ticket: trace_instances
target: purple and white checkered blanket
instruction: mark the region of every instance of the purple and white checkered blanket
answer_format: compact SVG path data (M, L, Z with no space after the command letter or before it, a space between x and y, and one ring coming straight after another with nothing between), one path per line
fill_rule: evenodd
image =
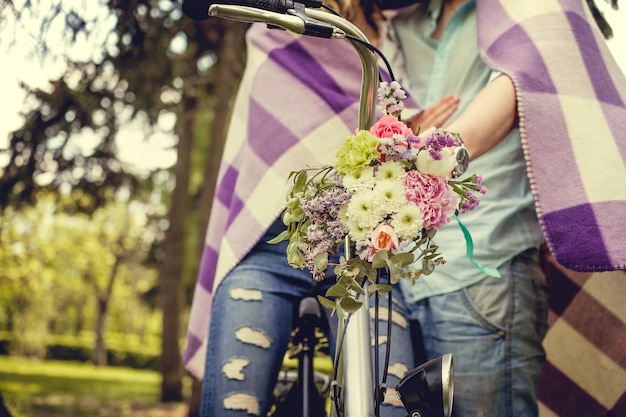
M626 269L626 126L626 79L611 55L583 0L477 0L478 38L483 60L492 68L508 74L516 85L522 139L526 155L529 175L539 217L549 248L559 263L571 269L581 271L600 271Z

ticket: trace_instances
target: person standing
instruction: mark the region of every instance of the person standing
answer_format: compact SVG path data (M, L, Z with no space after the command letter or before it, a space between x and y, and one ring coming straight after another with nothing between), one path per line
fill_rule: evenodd
M586 122L582 113L586 105L597 109L605 91L616 104L615 112L625 115L626 82L610 57L583 1L432 0L402 10L391 23L404 58L400 64L407 75L404 85L419 105L426 106L441 94L450 93L460 97L460 107L445 128L462 134L470 156L469 171L481 173L488 191L478 207L461 218L473 238L474 259L480 264L498 266L501 278L489 278L465 256L463 230L459 224L451 224L438 231L435 240L448 262L412 286L402 285L410 315L421 323L427 359L451 352L454 358L455 382L453 416L537 417L538 413L537 396L545 354L541 343L547 329L547 302L545 278L541 269L540 248L545 241L565 265L590 270L625 268L624 241L606 230L624 227L616 217L597 204L603 222L596 225L574 213L577 208L562 190L583 175L568 152L557 163L549 149L569 150L572 144L588 144L583 123L597 124L608 145L624 141L624 129L615 128L622 122L608 111L603 118L594 112ZM608 191L602 195L613 208L624 207L624 196ZM593 232L606 227L604 243L594 247L579 236L597 240ZM623 176L618 164L608 165L606 177ZM582 203L585 197L579 187L576 195ZM583 99L590 85L597 90ZM585 64L598 66L585 72ZM607 183L603 178L597 178L595 184ZM598 80L610 73L611 79Z

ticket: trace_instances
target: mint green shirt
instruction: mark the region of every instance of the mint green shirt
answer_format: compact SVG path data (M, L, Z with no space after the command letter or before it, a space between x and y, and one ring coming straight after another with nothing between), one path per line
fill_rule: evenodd
M459 107L455 115L461 114L477 93L497 75L484 64L479 55L476 32L475 0L469 0L456 10L450 19L440 41L431 38L441 7L441 0L434 0L403 11L393 19L391 33L399 44L403 53L402 84L423 108L427 108L448 93L460 97ZM539 247L544 239L537 218L526 171L519 132L516 127L496 146L470 163L467 174L483 174L487 195L480 195L480 205L472 211L458 216L470 231L474 244L474 259L485 266L498 267L516 255L532 247ZM402 281L402 288L408 301L417 301L431 296L455 291L480 281L486 276L467 259L465 238L455 220L438 231L434 239L447 263L437 267L433 274L421 277L415 285Z

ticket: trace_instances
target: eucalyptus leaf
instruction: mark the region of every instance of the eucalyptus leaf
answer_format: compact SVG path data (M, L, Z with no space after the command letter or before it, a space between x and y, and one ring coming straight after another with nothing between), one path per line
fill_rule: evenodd
M398 265L396 266L403 267L412 264L414 261L414 257L412 253L403 252L394 255L389 258L388 263L389 264Z
M328 265L328 253L326 252L322 252L317 254L314 258L314 265L317 270L321 271L325 271Z
M368 287L368 296L371 297L374 293L379 292L377 293L382 294L386 292L390 292L392 290L392 286L387 284L373 284Z
M327 298L320 295L318 295L317 298L321 305L325 308L330 310L334 310L336 306L335 302Z
M378 268L377 269L385 267L387 263L387 259L389 258L389 252L385 250L384 251L380 251L375 254L371 262L374 268Z
M352 278L348 275L344 273L344 274L338 276L337 280L337 284L339 284L345 287L349 287L352 280Z
M435 268L435 264L432 259L426 258L424 258L422 263L423 267L423 274L428 275L429 275L433 272Z
M372 284L368 286L368 297L370 297L376 293L379 289L379 285L377 284Z
M359 294L364 295L366 294L365 291L361 285L354 279L353 278L350 282L349 289Z
M336 284L332 286L327 290L325 295L328 297L336 297L346 296L350 295L348 289L344 286L340 284Z
M400 280L403 275L403 269L400 267L396 265L391 265L389 266L389 270L390 282L393 284L397 284Z
M363 304L363 302L354 299L349 297L345 297L347 298L342 298L339 303L341 308L346 312L349 313L353 313L357 311Z
M288 209L292 209L300 206L300 199L296 197L292 197L288 199L286 203L286 208Z
M378 284L379 292L382 293L391 292L393 287L391 286L393 285L385 284Z

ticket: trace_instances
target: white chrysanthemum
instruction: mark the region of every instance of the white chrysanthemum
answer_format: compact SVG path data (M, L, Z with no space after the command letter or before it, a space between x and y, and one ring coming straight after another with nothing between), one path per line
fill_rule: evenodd
M406 176L406 172L402 163L395 161L389 161L380 165L377 170L375 175L377 180L384 181L394 181L399 182L403 181Z
M348 192L356 192L361 191L367 189L371 189L375 185L375 181L373 167L366 166L356 173L351 173L346 175L342 177L342 181L343 185Z
M387 214L390 214L399 210L402 206L407 204L408 202L405 195L405 187L401 181L380 181L375 187L373 191L375 195L375 203L379 206L381 211L383 211Z
M360 225L358 221L354 220L348 220L347 224L350 238L355 242L364 241L370 238L372 233L373 227L364 227Z
M347 211L347 215L349 219L348 225L353 224L357 224L362 228L368 228L373 229L382 219L385 213L381 211L379 206L375 203L375 193L371 190L365 190L354 194L348 204Z
M400 240L411 239L415 238L423 227L423 215L420 209L416 205L411 203L412 204L407 204L398 210L397 213L392 216L391 225L394 229Z

